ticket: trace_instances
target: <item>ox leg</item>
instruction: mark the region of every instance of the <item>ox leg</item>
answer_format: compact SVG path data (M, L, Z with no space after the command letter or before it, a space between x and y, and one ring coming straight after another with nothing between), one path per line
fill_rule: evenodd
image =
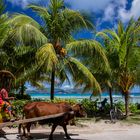
M62 127L63 127L65 134L67 139L71 139L72 138L68 135L67 131L67 127L65 123Z
M26 136L25 127L26 127L25 124L19 124L18 128L18 132L21 136L22 132L23 129L23 136Z
M21 133L22 124L19 124L18 128L18 132L21 136L22 131Z
M33 138L30 133L30 131L31 123L28 123L27 126L27 137L31 139L33 139Z
M49 140L53 140L53 134L57 126L56 124L53 124L50 135L49 136Z
M18 128L18 132L21 136L22 132L23 129L23 136L26 136L25 127L26 129L26 124L19 124Z
M26 138L25 139L26 135L25 128L25 124L19 124L18 129L19 136L17 138L19 139L20 137L20 140L25 140ZM22 132L23 129L23 134Z

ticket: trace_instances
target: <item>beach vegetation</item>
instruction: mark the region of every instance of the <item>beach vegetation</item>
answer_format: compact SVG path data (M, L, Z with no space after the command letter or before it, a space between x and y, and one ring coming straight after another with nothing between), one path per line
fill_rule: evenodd
M26 103L30 101L28 100L23 100L19 99L21 100L16 100L12 102L12 109L16 112L17 116L21 117L22 119L23 113L23 108Z
M3 29L2 32L5 36L2 38L1 36L1 52L0 69L5 70L7 70L13 73L13 74L16 78L16 86L10 88L13 88L17 90L17 91L21 88L20 93L22 97L24 93L24 86L27 81L30 81L33 85L37 87L41 85L39 83L38 81L43 79L37 66L35 56L37 49L37 47L47 42L47 40L40 30L39 25L36 21L32 19L25 15L19 14L15 14L13 15L3 14L6 15L1 17L3 18L5 17L5 21L2 25L4 24L6 29ZM29 30L34 29L33 33Z
M65 102L70 104L71 105L77 104L79 102L77 100L73 98L67 99L57 98L53 98L55 99L51 102L58 103Z
M130 91L135 84L137 83L137 79L140 68L139 66L140 62L140 55L139 38L139 31L140 27L138 23L140 22L138 21L136 22L132 19L131 18L129 22L126 26L121 22L122 21L118 22L118 27L116 30L108 29L110 30L105 30L101 32L98 33L104 40L108 52L108 50L110 50L109 52L109 56L108 56L112 71L110 80L112 84L113 88L113 89L117 89L121 92L125 99L125 108L126 116L128 116L129 112L129 95Z
M93 117L94 116L95 117L99 108L97 106L97 101L92 101L87 99L83 99L81 102L81 103L85 109L88 116L89 117Z
M140 85L140 42L139 44L140 36L140 18L136 21L132 18L126 25L119 21L116 29L106 29L100 32L98 32L95 39L76 39L72 36L79 31L88 30L93 32L95 28L92 22L93 22L87 15L67 8L64 4L64 0L51 0L47 8L37 5L30 5L27 7L31 9L41 18L41 23L35 20L31 17L24 14L18 14L18 13L10 15L8 13L4 13L5 7L3 0L0 0L0 70L6 70L11 72L16 78L16 84L13 82L16 86L11 87L11 90L16 89L16 94L9 93L9 96L13 96L19 100L13 102L13 109L16 110L19 115L22 115L22 108L27 102L38 101L44 101L57 103L62 102L67 102L72 105L81 102L74 99L62 99L54 98L54 88L56 84L60 85L66 80L70 83L71 78L74 85L83 89L83 92L88 91L96 95L105 91L109 92L111 108L107 103L103 112L102 112L98 106L98 100L93 101L89 99L85 99L81 101L89 117L101 115L102 117L108 116L110 109L114 107L112 93L114 91L118 91L122 93L125 103L120 101L114 105L127 115L128 117L129 113L133 115L140 113L140 104L135 104L129 103L129 98L130 90L136 85ZM31 100L31 97L26 92L25 83L29 82L34 86L42 89L44 80L51 84L50 100L38 99Z

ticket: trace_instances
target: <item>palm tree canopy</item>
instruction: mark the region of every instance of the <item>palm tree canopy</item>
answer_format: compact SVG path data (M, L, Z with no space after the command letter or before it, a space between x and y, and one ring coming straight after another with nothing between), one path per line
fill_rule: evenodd
M16 44L18 41L20 45L33 46L38 46L38 47L45 43L47 43L47 39L44 35L40 30L41 26L33 19L30 17L26 15L20 14L15 14L8 22L12 27L12 36L14 37Z
M68 43L66 47L68 52L69 50L72 55L73 56L77 57L84 61L88 61L86 65L92 67L97 62L98 64L96 66L102 64L102 67L106 69L106 71L108 71L110 66L109 67L109 63L105 53L105 49L103 47L98 41L94 40L82 40L78 41L74 41L70 43ZM98 62L100 61L100 64ZM101 70L101 67L100 68Z
M28 7L33 9L42 18L44 22L44 25L42 26L42 30L45 35L46 35L48 39L51 44L48 44L48 43L44 45L39 49L36 57L42 68L48 71L52 70L53 65L55 64L56 72L56 76L63 81L65 80L63 79L68 79L68 73L75 77L73 77L73 79L77 84L75 85L81 84L85 85L84 89L87 89L87 87L92 87L90 88L97 87L99 93L101 90L99 85L95 78L93 76L91 72L82 64L77 60L71 57L69 57L71 52L67 52L67 49L64 49L65 45L66 47L67 42L71 42L72 34L74 32L85 28L88 29L93 29L93 26L87 18L77 11L74 11L69 9L65 7L63 1L57 0L51 0L49 5L48 8L35 5L29 5ZM104 55L101 50L100 51L98 46L97 48L99 49L93 48L94 51L98 50L100 56L104 57L104 61L107 61ZM88 46L88 42L87 44L85 43L87 47ZM84 43L81 40L81 44ZM75 75L79 73L79 76ZM85 80L80 80L83 78ZM94 46L96 46L95 43ZM80 47L80 42L79 45ZM50 45L52 44L53 46ZM82 49L81 50L83 53ZM92 54L93 56L93 51Z
M42 7L35 5L30 5L27 7L31 8L40 15L44 22L44 25L43 32L46 33L47 38L49 38L51 43L55 44L58 39L62 41L69 41L71 37L71 33L83 28L92 29L93 27L93 25L87 20L85 16L83 16L77 11L72 10L68 9L64 6L64 4L63 0L50 0L50 4L49 4L48 8L44 7Z
M117 30L105 30L102 32L100 32L96 35L102 37L106 43L107 47L108 55L110 59L111 65L114 72L119 76L118 83L121 88L122 91L128 91L136 82L137 76L136 76L137 74L140 62L140 57L139 36L139 32L140 26L137 25L139 24L132 19L131 19L126 27L125 27L121 21L118 23L118 27Z

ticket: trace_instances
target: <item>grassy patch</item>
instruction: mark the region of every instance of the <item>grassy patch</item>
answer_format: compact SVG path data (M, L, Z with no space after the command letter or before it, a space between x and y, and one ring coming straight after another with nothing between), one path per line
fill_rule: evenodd
M140 114L134 114L130 116L121 122L131 123L136 124L140 124Z

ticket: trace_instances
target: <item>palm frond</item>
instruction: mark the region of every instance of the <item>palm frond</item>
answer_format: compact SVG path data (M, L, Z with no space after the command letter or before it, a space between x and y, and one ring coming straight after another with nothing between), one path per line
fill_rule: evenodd
M8 64L9 58L9 57L5 51L1 49L0 50L0 68L5 69L4 67Z
M104 30L103 32L109 35L113 40L113 41L118 43L119 44L120 43L120 39L118 35L115 31L109 30Z
M50 0L50 6L49 4L50 10L54 12L54 14L58 12L58 10L62 9L64 6L64 1L62 0Z
M44 67L44 70L45 68L47 72L48 71L52 70L53 65L58 63L58 59L55 51L52 44L47 44L43 45L43 46L38 49L40 50L38 50L36 55L37 61L39 65Z
M92 29L94 28L92 23L87 19L85 18L87 17L85 17L79 12L72 10L68 9L64 9L66 10L63 10L62 14L64 15L65 21L66 19L69 27L69 29L70 27L72 31L78 30L83 28Z
M104 32L97 32L96 37L101 37L106 40L109 40L111 38Z
M118 35L121 37L124 32L124 30L123 23L120 21L119 20L118 27Z
M15 46L14 51L17 56L22 56L31 52L35 49L29 46L19 46L17 47L16 48Z
M16 40L20 42L20 43L24 45L37 46L39 47L43 44L47 43L48 39L47 41L46 35L45 37L44 34L38 29L34 26L30 24L27 24L20 26L14 29L15 31L15 32L14 36Z
M42 17L43 18L49 17L50 15L47 8L45 7L41 7L37 5L28 5L28 8L30 8L34 11L38 13L38 15Z
M15 14L11 16L13 17L9 19L8 23L14 26L15 27L22 26L23 25L30 24L39 29L40 27L39 23L37 22L32 18L26 15L22 14Z
M38 69L38 66L33 64L34 65L32 65L27 69L23 69L25 70L19 73L21 74L17 75L17 73L13 74L17 76L16 79L16 84L19 83L25 83L26 81L30 81L30 79L34 76L32 75L36 75L35 74Z
M1 48L6 41L8 37L10 30L10 26L7 24L8 16L7 14L2 14L0 17L0 46Z
M47 39L45 35L40 31L41 26L33 19L31 17L21 14L14 14L12 18L7 21L7 25L8 23L12 28L11 35L15 41L19 43L20 44L28 46L28 45L33 46L40 46L45 43L47 43Z
M39 89L44 89L46 87L41 83L43 82L41 82L30 80L30 82L33 87L37 87Z
M3 14L3 10L4 11L6 6L5 5L4 0L0 0L0 15Z
M73 75L72 77L74 81L75 81L77 86L81 85L79 86L83 87L84 85L84 92L87 91L93 91L99 93L101 92L101 89L99 84L96 80L92 74L88 69L89 68L85 67L81 62L80 63L77 59L70 57L68 59L69 62L67 64L68 69L66 69L70 71L69 72Z
M70 53L75 55L83 57L84 55L87 56L95 57L99 57L102 62L103 62L105 67L108 69L109 67L109 63L105 53L105 51L101 44L95 40L83 40L79 41L75 41L68 44L67 45L66 47L69 52L70 50Z

